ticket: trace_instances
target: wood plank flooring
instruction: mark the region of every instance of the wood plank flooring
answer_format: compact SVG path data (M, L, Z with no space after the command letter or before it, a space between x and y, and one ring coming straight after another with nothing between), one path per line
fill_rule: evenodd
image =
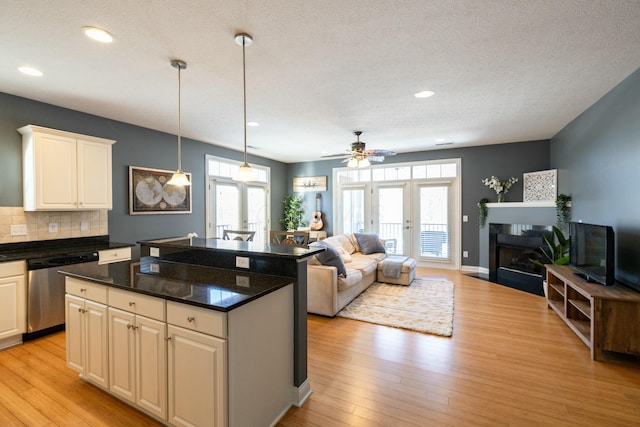
M313 393L302 408L293 408L280 420L279 426L489 426L514 425L539 426L640 426L640 359L621 357L606 363L591 361L588 349L546 305L543 298L472 278L455 271L419 269L418 276L455 282L454 337L446 338L417 333L341 318L328 318L310 315L308 319L309 343L309 375ZM0 426L156 426L160 424L80 379L65 366L64 333L59 333L0 351Z

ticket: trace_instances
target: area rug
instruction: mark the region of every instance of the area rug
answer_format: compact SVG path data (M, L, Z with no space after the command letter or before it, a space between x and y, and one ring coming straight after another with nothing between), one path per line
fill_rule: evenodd
M415 279L409 286L395 285L380 283L373 284L338 313L337 316L388 326L448 337L452 335L453 328L454 284L448 281L438 281L422 279Z

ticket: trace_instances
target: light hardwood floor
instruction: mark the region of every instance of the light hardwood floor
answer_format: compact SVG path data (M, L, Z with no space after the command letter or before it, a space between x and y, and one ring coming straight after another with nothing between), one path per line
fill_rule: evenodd
M455 308L453 338L444 338L345 319L309 315L309 377L314 392L302 408L292 408L280 422L280 426L477 426L481 425L616 426L640 425L640 359L621 358L605 363L591 361L588 349L546 305L543 298L483 281L453 271L418 269L418 276L455 282ZM83 382L64 364L64 332L0 351L0 426L87 426L155 426L159 424L98 389Z

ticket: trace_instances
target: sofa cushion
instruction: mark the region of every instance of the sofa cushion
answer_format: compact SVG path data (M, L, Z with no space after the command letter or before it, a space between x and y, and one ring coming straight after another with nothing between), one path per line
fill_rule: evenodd
M365 256L354 256L351 263L350 263L348 268L358 270L362 272L363 276L371 273L376 271L377 267L377 263L375 259L371 259Z
M356 284L362 281L363 275L359 270L348 269L346 277L338 277L337 282L337 287L339 291L341 291L351 287Z
M366 234L354 233L354 235L358 244L361 253L365 255L376 253L384 253L386 252L385 248L377 234Z
M334 247L341 247L345 249L349 254L352 254L357 250L351 241L350 236L345 234L340 235L332 236L327 238L321 241L331 244Z
M341 256L343 260L345 263L349 263L352 262L352 257L350 253L344 248L341 246L336 247L336 249Z
M340 277L345 277L347 274L346 268L343 260L341 256L335 248L331 245L323 241L320 241L316 243L319 246L325 247L325 251L322 252L315 255L317 260L322 264L325 265L333 266L337 268L337 275Z

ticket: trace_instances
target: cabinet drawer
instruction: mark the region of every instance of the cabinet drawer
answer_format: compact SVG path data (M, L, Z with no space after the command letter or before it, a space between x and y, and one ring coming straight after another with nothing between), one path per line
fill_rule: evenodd
M127 261L131 259L131 247L124 247L122 248L103 250L99 250L99 264L104 264L122 261Z
M178 303L171 301L167 301L167 323L222 338L226 338L227 334L227 317L225 313L185 304Z
M138 314L161 321L165 321L165 300L151 296L114 288L108 288L109 305L116 308L133 313Z
M96 283L89 282L71 277L66 277L65 288L67 293L98 302L103 304L107 304L107 287Z
M4 262L0 263L0 277L8 277L21 275L25 275L25 261L14 261L10 262Z

